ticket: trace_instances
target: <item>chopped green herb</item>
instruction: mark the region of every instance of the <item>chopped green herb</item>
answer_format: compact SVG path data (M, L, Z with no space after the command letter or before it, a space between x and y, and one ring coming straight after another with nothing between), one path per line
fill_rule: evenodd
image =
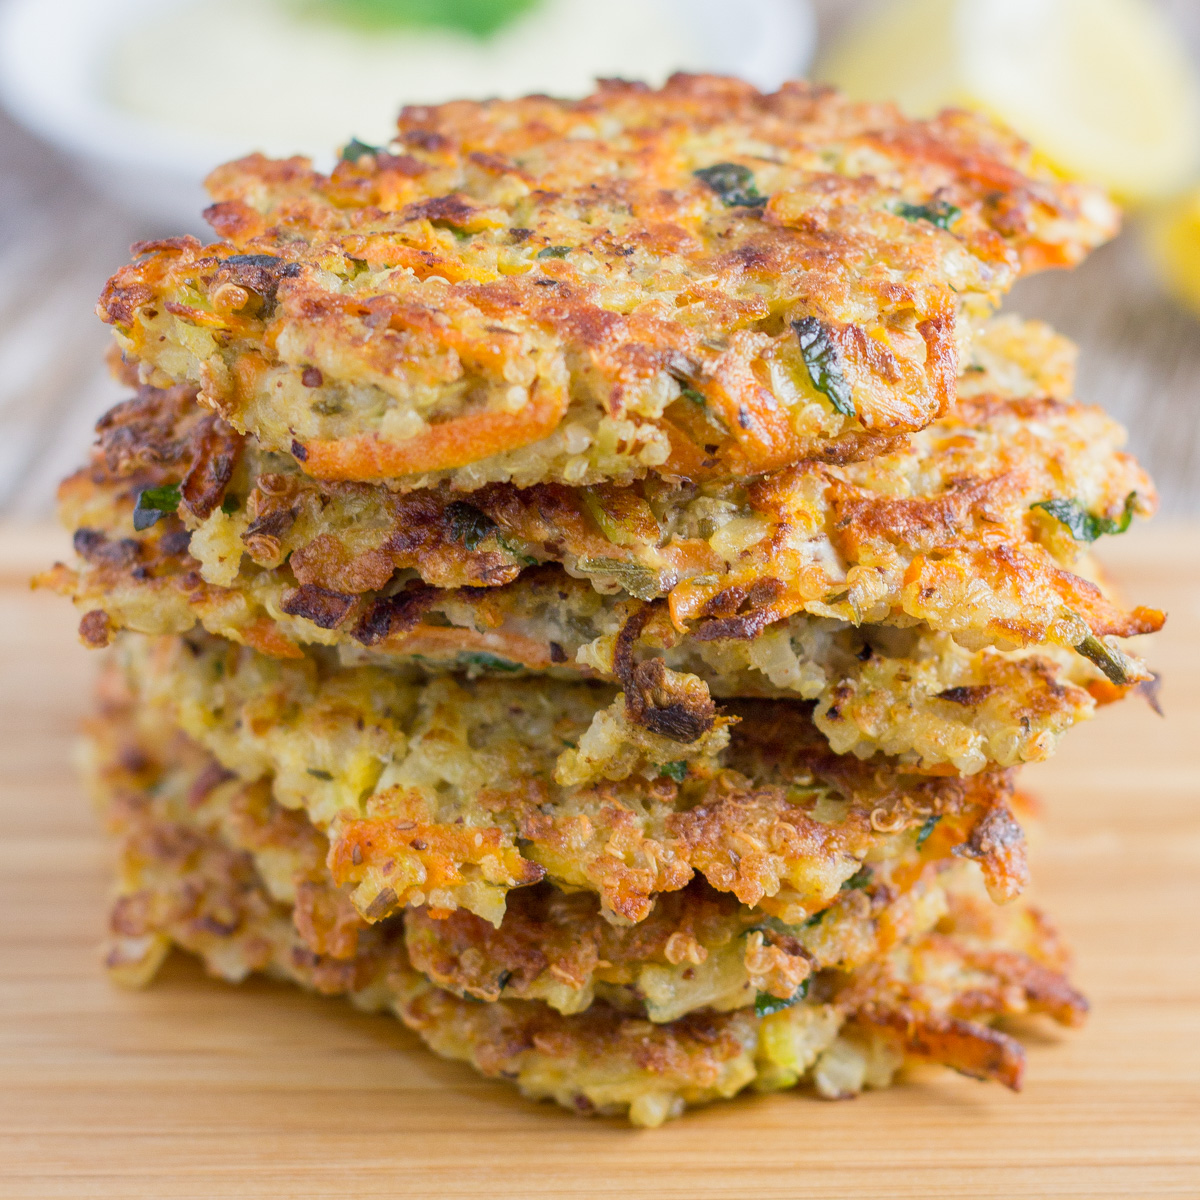
M864 865L841 884L841 890L847 890L860 889L869 885L873 877L873 873L870 867Z
M678 760L661 765L660 775L670 778L676 782L681 782L686 776L688 772L688 764L686 760Z
M531 8L538 0L292 0L304 11L372 31L409 28L442 28L470 34L481 39L489 37Z
M1075 650L1095 664L1111 682L1119 686L1124 686L1130 682L1128 667L1128 661L1122 652L1093 635L1089 634L1086 638L1075 646Z
M836 411L846 416L855 416L855 411L852 393L843 373L837 349L827 327L817 318L810 316L792 322L792 326L797 335L806 366L813 386L827 397Z
M803 923L803 928L812 928L820 925L827 914L829 910L824 909L807 918Z
M496 529L495 523L483 512L471 504L460 501L455 501L446 507L446 515L450 523L451 536L466 547L468 551L474 551L482 540Z
M916 839L916 846L919 850L928 839L941 819L941 815L931 815L923 822L918 831Z
M181 497L181 487L177 484L170 484L157 487L143 489L138 499L146 507L158 510L173 511L179 504Z
M1103 535L1117 535L1127 531L1132 521L1136 499L1136 493L1131 492L1126 498L1122 515L1115 519L1097 516L1087 511L1078 501L1067 499L1055 499L1038 502L1030 506L1034 509L1041 509L1067 527L1074 539L1079 542L1092 543Z
M910 221L924 220L946 231L961 213L961 209L944 201L937 201L927 205L915 205L904 203L899 204L896 209L897 214Z
M540 250L535 257L539 259L553 258L562 259L566 258L573 247L567 246L547 246Z
M181 500L181 493L179 485L171 484L142 490L139 494L133 514L133 523L135 530L140 531L147 529L158 521L175 513Z
M483 670L507 673L514 673L523 670L522 665L500 657L484 652L463 652L456 657L460 666L477 668Z
M227 494L222 501L221 506L221 511L226 515L231 515L237 511L240 506L240 502L237 497L231 494Z
M497 533L496 538L497 544L508 553L517 559L522 566L532 566L537 564L539 560L535 557L526 554L505 535Z
M800 985L792 996L786 999L781 999L768 993L758 992L755 1001L755 1012L757 1017L762 1018L796 1005L808 995L809 980L805 979Z
M313 777L323 781L333 781L333 775L326 770L313 768L308 768L307 773Z
M605 575L613 577L625 591L639 599L648 600L656 598L662 594L661 580L656 572L642 565L606 557L580 558L577 563L577 570L586 575Z
M750 169L740 164L725 162L694 171L694 175L710 188L721 200L726 207L763 207L769 198L758 192Z
M700 411L707 425L712 427L720 439L729 436L729 430L723 419L709 403L708 398L697 388L677 379L680 385L680 399L686 400Z
M352 138L342 149L341 156L342 160L347 162L356 163L364 157L371 156L378 154L382 148L367 144L356 138Z

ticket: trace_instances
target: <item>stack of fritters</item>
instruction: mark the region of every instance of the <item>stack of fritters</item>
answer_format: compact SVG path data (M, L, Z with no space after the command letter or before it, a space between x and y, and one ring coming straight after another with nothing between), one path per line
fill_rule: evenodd
M1027 881L1016 765L1046 757L1069 726L1152 676L1117 640L1158 629L1161 613L1126 609L1101 587L1084 551L1152 510L1155 494L1106 415L1072 400L1073 348L1045 327L990 315L1022 271L1071 264L1114 230L1115 212L1097 192L1050 177L1014 137L964 112L918 122L799 83L767 96L731 79L679 76L660 91L613 82L579 103L544 98L405 109L389 147L349 144L332 174L254 156L213 173L212 245L187 237L145 244L106 287L99 310L116 332L115 368L137 393L103 418L93 459L60 492L79 560L44 576L82 608L84 641L113 647L90 743L92 780L123 846L109 965L124 980L146 982L175 943L230 980L259 969L396 1014L435 1049L570 1107L656 1124L689 1103L808 1081L828 1097L886 1084L907 1057L1018 1085L1022 1050L992 1019L1036 1011L1073 1024L1085 1011L1050 925L1020 898Z

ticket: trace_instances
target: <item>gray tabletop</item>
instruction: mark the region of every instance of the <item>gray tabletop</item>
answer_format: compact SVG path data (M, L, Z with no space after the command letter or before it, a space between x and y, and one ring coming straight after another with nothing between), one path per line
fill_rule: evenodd
M0 518L43 518L50 513L56 481L82 462L96 418L122 395L101 362L109 334L91 312L105 277L126 260L131 241L161 232L99 198L63 158L23 132L0 114ZM1106 407L1129 428L1131 447L1156 477L1167 513L1200 513L1200 323L1161 293L1141 254L1135 226L1075 271L1034 277L1018 285L1006 308L1045 319L1080 343L1080 395ZM1200 48L1200 5L1194 0L1166 0L1194 47ZM824 39L859 6L852 0L817 0Z

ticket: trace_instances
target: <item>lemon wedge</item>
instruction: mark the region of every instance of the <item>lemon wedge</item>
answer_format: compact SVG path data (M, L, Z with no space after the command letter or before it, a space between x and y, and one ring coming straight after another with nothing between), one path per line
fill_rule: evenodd
M1150 254L1168 288L1174 295L1200 315L1200 187L1154 212L1147 223L1146 232Z
M1145 202L1172 194L1192 180L1200 163L1200 85L1177 35L1152 0L894 0L851 29L818 69L818 76L838 85L856 99L893 99L912 115L928 115L949 104L982 110L1010 125L1028 140L1063 174L1093 180L1128 202Z

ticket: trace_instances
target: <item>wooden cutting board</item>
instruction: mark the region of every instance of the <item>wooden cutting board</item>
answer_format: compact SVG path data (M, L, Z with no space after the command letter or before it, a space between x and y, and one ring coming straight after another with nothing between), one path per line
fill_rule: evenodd
M1029 1026L1027 1083L1021 1095L927 1068L892 1090L834 1104L799 1094L750 1096L693 1113L654 1132L570 1116L432 1056L394 1020L262 981L235 989L206 978L194 963L178 956L145 993L116 991L101 974L95 953L105 914L107 852L71 770L74 729L88 708L93 659L74 642L75 617L64 600L27 590L26 575L65 550L58 534L27 528L0 533L0 1196L173 1197L640 1198L770 1200L781 1197L972 1198L1200 1196L1200 527L1159 525L1105 545L1105 557L1131 600L1166 607L1172 619L1145 653L1164 676L1165 721L1135 700L1074 731L1057 759L1025 774L1046 801L1046 825L1033 859L1038 891L1078 951L1077 981L1093 1001L1093 1016L1081 1032Z

